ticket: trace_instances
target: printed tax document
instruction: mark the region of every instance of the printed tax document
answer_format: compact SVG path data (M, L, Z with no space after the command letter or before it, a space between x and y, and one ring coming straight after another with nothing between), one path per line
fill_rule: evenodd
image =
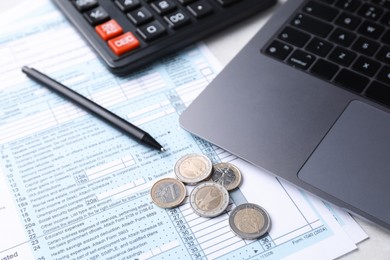
M181 129L178 124L178 116L219 71L219 66L204 46L196 46L161 60L126 77L118 78L109 73L49 1L42 0L34 2L41 15L28 15L13 27L0 34L0 168L0 259L243 259L329 259L338 257L356 248L356 244L366 236L349 215L327 206L320 201ZM159 208L150 201L149 189L157 179L174 176L173 168L176 161L186 153L205 153L214 162L233 162L243 173L243 182L240 188L230 193L230 205L224 214L212 219L196 216L187 201L178 208L167 210ZM164 154L145 147L28 79L21 71L23 64L36 68L144 129L157 139L167 150ZM268 234L257 240L241 240L230 231L228 220L230 209L245 202L256 203L265 208L271 216L272 226ZM188 185L187 195L192 190Z

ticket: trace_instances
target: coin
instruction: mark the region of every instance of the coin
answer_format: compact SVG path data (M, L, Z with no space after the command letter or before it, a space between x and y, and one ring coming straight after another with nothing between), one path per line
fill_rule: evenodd
M211 176L211 179L215 182L220 184L225 187L228 191L230 191L238 187L241 182L242 176L240 170L234 165L230 163L218 163L213 166L213 172Z
M244 239L252 240L260 237L266 233L269 229L271 225L271 221L269 216L267 212L261 207L255 204L251 203L245 203L234 208L231 212L229 218L229 224L233 232L238 236Z
M179 205L184 201L186 194L186 189L183 183L173 178L165 178L156 182L152 187L150 192L152 200L156 205L162 208L173 208Z
M197 154L188 154L179 159L176 163L174 169L175 174L178 179L183 182L190 185L195 185L200 182L210 177L212 170L212 164L210 160L207 156L201 154Z
M217 183L211 182L203 182L194 188L191 193L189 198L190 204L193 209L195 213L202 217L215 217L219 215L224 211L225 211L229 203L229 195L227 190L221 185Z

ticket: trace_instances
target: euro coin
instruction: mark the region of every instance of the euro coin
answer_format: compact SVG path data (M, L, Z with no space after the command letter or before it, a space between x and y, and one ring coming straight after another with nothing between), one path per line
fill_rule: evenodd
M173 208L178 206L184 201L186 194L186 189L183 183L173 178L164 178L154 183L152 187L150 192L152 200L156 205L162 208Z
M241 171L234 165L230 163L218 163L213 166L213 172L211 176L211 179L215 182L220 184L225 187L228 191L230 191L236 188L240 185L242 177Z
M244 239L251 240L256 239L264 235L269 230L271 225L271 221L268 213L261 207L255 204L251 203L247 203L240 205L233 209L229 217L229 224L233 232L238 236Z
M186 184L191 185L195 185L200 182L209 178L211 174L212 170L212 164L210 160L207 156L201 154L197 154L188 154L179 159L176 163L174 169L175 174L178 179Z
M229 195L227 190L221 185L217 183L211 182L203 182L194 188L191 193L189 198L190 204L192 208L196 214L202 217L215 217L219 215L225 211L229 203Z

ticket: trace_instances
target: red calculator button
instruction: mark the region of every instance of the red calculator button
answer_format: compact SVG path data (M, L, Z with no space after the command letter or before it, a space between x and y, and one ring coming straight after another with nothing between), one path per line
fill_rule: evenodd
M106 41L123 33L123 30L121 26L113 19L112 19L108 21L95 27L96 32L99 34L102 39Z
M130 32L121 35L108 41L108 44L115 54L119 56L138 47L140 44L139 40Z

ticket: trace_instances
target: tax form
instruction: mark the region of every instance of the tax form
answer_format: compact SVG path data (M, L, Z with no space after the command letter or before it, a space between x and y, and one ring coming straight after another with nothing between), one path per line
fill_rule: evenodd
M304 258L327 259L338 257L356 248L355 243L366 237L350 217L334 209L332 213L324 203L252 166L216 147L182 130L178 124L178 116L218 73L219 66L204 46L194 46L122 78L110 74L48 0L33 1L40 15L26 15L17 26L0 34L0 168L0 259L219 259L300 259ZM150 201L149 188L159 178L173 176L173 164L182 156L194 152L206 154L213 162L233 162L243 172L243 182L240 188L231 193L230 205L226 212L218 217L210 219L197 216L186 201L181 207L168 210L158 208ZM30 80L20 71L23 64L36 68L144 129L157 139L168 150L163 153L148 149ZM259 240L242 240L231 232L227 221L230 210L244 202L256 203L268 210L272 224L271 231ZM352 241L342 226L347 227L356 241Z

